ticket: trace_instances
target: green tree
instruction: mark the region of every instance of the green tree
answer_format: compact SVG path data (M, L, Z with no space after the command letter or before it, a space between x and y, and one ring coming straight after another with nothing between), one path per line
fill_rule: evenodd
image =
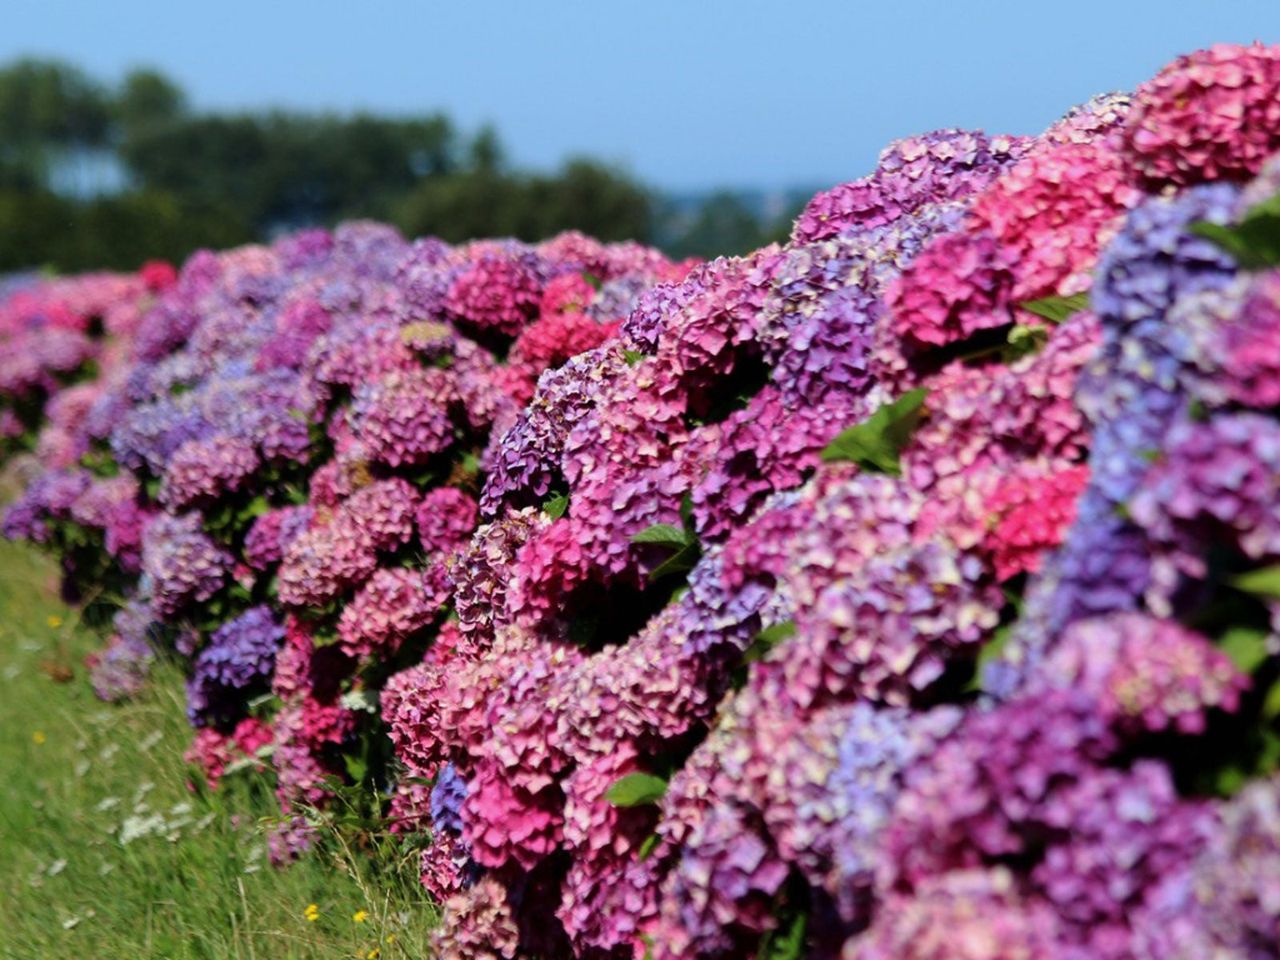
M135 69L128 73L115 97L113 105L113 117L127 131L137 131L164 124L172 124L185 115L187 110L186 94L176 83L157 71L149 69Z
M0 169L6 182L47 183L52 167L69 153L105 145L110 131L110 104L105 90L76 68L59 62L24 58L0 69Z
M557 174L528 176L504 173L482 168L446 177L424 179L392 210L392 219L408 235L431 234L453 242L481 236L508 236L529 241L541 240L567 229L581 230L605 240L647 239L652 229L652 203L647 191L624 174L592 161L572 160Z

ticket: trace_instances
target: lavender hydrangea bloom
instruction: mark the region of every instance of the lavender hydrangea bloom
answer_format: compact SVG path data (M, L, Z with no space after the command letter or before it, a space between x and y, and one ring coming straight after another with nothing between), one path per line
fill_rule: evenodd
M221 626L195 658L193 674L187 685L188 716L194 726L203 726L235 719L232 714L242 701L239 692L246 688L266 681L270 678L277 650L284 637L285 629L275 621L269 606L256 606Z
M1214 415L1208 422L1180 421L1169 432L1164 456L1149 471L1131 504L1132 516L1156 548L1153 583L1147 592L1147 601L1159 613L1169 613L1182 576L1203 579L1208 575L1206 555L1210 546L1233 547L1255 562L1280 554L1280 493L1275 482L1280 470L1280 425L1262 414L1242 413Z
M1096 426L1090 462L1096 488L1113 503L1123 503L1145 467L1144 454L1159 447L1162 434L1183 404L1188 338L1167 320L1170 309L1179 299L1227 286L1234 276L1234 261L1213 244L1189 231L1188 227L1198 221L1229 222L1238 191L1229 184L1212 184L1195 188L1175 198L1152 198L1135 208L1100 260L1091 300L1103 326L1103 345L1076 395L1079 405Z
M177 516L162 514L151 523L145 532L143 550L143 571L150 580L153 604L156 614L163 620L173 619L188 603L208 600L221 588L233 564L232 556L202 532L199 514L187 513Z
M1197 960L1206 956L1245 960L1274 956L1280 922L1280 779L1275 778L1251 784L1221 808L1207 845L1195 861L1169 873L1133 918L1133 952L1137 960Z
M436 829L460 835L463 827L461 811L463 803L467 795L467 785L452 763L447 763L441 770L431 791L430 800L430 807L432 823Z
M110 702L127 700L137 695L143 687L155 656L153 649L145 639L132 634L121 633L112 636L101 649L89 655L86 661L90 671L90 680L95 694L99 699Z

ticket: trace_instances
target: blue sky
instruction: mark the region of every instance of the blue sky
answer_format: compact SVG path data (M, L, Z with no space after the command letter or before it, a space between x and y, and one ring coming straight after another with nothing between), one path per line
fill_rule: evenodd
M990 0L759 2L755 0L559 0L464 0L447 4L424 0L216 0L199 4L154 0L5 0L0 37L0 60L26 53L64 57L111 81L135 64L157 66L184 84L198 108L285 106L401 112L444 110L467 130L492 121L517 164L546 168L577 152L619 163L654 185L669 189L830 184L865 173L888 139L941 126L965 126L1012 133L1034 133L1092 93L1131 88L1177 54L1218 41L1280 41L1280 4L1275 0Z

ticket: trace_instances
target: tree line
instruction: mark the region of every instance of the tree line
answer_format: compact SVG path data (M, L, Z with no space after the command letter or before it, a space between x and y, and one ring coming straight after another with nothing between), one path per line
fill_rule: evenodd
M676 256L745 252L784 233L792 210L773 218L756 213L740 196L721 192L678 207L621 170L589 158L573 158L551 173L520 171L509 162L497 133L488 127L467 135L442 113L396 116L275 110L228 112L194 110L180 85L158 71L138 68L110 86L61 61L22 59L0 68L0 272L42 266L68 271L107 267L130 268L151 257L180 260L196 249L267 239L283 231L366 216L394 223L409 236L433 234L454 242L478 236L510 236L533 241L566 229L578 229L605 240L634 239L659 244Z

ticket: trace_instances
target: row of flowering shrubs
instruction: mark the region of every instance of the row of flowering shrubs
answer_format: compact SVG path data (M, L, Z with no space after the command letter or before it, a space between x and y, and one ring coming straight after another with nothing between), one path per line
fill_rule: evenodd
M0 436L27 488L5 515L4 534L48 545L61 558L70 593L118 609L92 675L101 697L128 696L160 650L187 663L193 761L210 785L239 765L270 767L283 809L272 852L298 856L340 792L361 786L388 829L421 845L423 885L444 904L440 957L714 958L1244 960L1280 955L1280 160L1280 47L1216 47L1176 61L1134 94L1097 97L1034 138L944 130L891 144L873 174L814 197L786 245L704 264L674 264L652 249L565 234L542 244L405 242L389 228L359 223L119 276L31 282L0 306Z

